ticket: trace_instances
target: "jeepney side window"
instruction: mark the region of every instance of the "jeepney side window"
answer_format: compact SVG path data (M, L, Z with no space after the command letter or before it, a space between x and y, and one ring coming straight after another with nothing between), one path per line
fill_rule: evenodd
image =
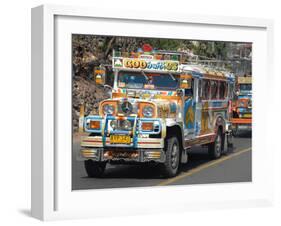
M200 79L198 79L198 100L200 101L202 98L202 89L203 91L202 86L202 80Z
M224 99L227 95L227 91L226 82L222 81L220 81L219 84L219 99Z
M201 99L203 100L207 100L211 98L209 98L210 96L210 81L205 79L203 80L202 81L202 95Z
M217 99L218 87L218 82L216 81L211 81L211 99Z
M225 84L225 93L224 97L225 99L228 98L229 90L230 85L227 81Z

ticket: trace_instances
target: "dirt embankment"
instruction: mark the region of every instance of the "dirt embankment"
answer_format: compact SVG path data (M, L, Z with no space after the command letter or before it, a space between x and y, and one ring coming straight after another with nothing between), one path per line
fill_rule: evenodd
M72 113L73 123L73 132L77 132L78 130L78 126L80 110L80 106L83 105L85 106L85 115L94 114L98 114L98 108L100 101L101 101L109 97L108 93L101 87L97 87L94 82L94 81L86 79L82 77L76 77L73 81L73 91L72 93L73 97L72 101L73 101Z

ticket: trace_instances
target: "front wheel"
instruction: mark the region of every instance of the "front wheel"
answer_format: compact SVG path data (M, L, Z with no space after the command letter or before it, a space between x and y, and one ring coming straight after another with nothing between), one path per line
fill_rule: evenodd
M163 172L165 177L172 177L176 175L178 170L179 165L180 153L180 149L179 142L177 137L169 137L171 138L167 138L165 150L166 156L165 162L162 165Z
M210 143L208 147L208 153L210 158L212 159L216 159L220 157L222 153L223 147L223 141L222 134L221 130L218 130L216 137L214 142Z
M106 164L106 162L94 162L93 160L89 159L90 160L85 160L84 163L85 169L87 173L88 177L101 177L103 174L105 170Z

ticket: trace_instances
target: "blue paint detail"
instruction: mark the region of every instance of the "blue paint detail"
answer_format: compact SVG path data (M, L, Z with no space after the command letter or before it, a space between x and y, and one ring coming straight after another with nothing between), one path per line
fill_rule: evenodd
M171 113L175 113L177 109L177 107L176 102L175 104L174 102L170 104L170 111Z
M244 95L240 95L239 94L238 99L252 99L252 95L250 94L246 95L248 94Z
M210 102L210 106L213 107L222 107L223 106L223 102L225 101L213 101L215 102Z
M138 134L138 128L139 124L138 126L138 120L135 120L136 125L136 129L134 134L133 135L133 147L136 148L137 148Z
M203 74L199 72L193 71L192 72L192 76L195 78L202 78L203 76Z
M198 122L196 122L195 125L195 135L198 135L200 131L200 127Z
M195 118L195 115L195 103L194 103L192 98L188 99L185 103L184 108L184 124L187 129L193 129L194 127L194 123L191 122L192 121L194 122L195 120L195 119L194 117L193 120L185 120L187 119L187 115L190 108L193 108L193 113Z
M239 107L239 109L238 107L239 113L251 113L252 111L252 109L250 108Z
M106 139L107 135L108 121L108 117L109 117L111 116L106 116L105 120L104 135L102 137L103 146L106 146Z

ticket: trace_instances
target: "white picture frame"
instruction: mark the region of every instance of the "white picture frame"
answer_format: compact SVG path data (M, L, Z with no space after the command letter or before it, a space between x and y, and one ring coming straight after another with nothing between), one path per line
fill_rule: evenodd
M49 220L138 214L183 211L200 209L246 207L271 205L273 201L273 179L269 176L273 166L273 151L265 147L269 140L266 135L267 129L266 106L271 103L266 101L261 91L272 92L268 87L273 84L272 60L273 56L273 24L271 20L234 17L201 16L197 15L169 13L158 11L145 12L139 11L116 11L110 8L105 11L97 8L90 8L50 5L44 5L32 9L32 187L32 193L31 210L32 216L42 220ZM189 39L236 41L247 41L253 43L253 78L254 82L253 97L254 114L253 125L253 181L249 183L172 186L137 188L71 191L71 184L71 126L71 111L68 107L71 100L71 55L69 38L71 33L112 35L173 38L177 37ZM66 140L59 139L65 133ZM117 29L118 24L122 26L122 31ZM266 75L267 80L260 79ZM170 193L176 194L172 199ZM130 25L133 29L125 29ZM189 34L185 31L189 27ZM124 199L124 195L131 198Z

